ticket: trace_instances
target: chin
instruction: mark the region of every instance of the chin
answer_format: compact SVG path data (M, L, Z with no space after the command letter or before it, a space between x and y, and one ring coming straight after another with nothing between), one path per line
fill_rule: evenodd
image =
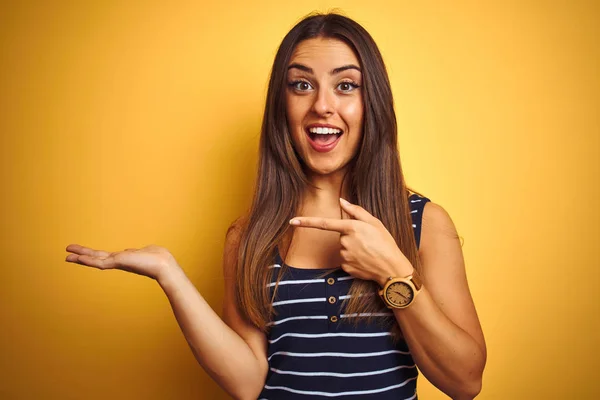
M345 169L346 164L340 163L322 163L314 164L310 163L312 164L307 164L307 168L309 173L316 175L326 176L332 174L339 172Z

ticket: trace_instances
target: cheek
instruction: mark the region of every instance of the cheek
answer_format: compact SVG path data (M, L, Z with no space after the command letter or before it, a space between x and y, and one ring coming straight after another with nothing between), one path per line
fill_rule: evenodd
M351 133L348 138L350 147L352 148L352 153L355 155L362 137L363 129L363 106L362 101L353 101L345 104L343 109L340 112Z
M343 105L342 109L340 109L340 113L344 119L351 129L360 129L362 126L363 112L363 108L362 101L353 101L347 103Z

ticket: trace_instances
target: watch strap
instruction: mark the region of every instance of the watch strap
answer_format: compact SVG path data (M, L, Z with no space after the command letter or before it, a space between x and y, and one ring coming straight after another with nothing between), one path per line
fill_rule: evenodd
M419 276L419 275L415 270L412 275L408 277L412 282L417 292L420 291L423 285L422 286L422 281Z

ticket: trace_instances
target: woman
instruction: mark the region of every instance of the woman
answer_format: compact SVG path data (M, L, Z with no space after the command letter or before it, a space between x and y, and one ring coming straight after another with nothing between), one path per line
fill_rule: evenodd
M396 125L391 89L381 55L369 34L358 23L337 14L307 16L286 35L276 55L270 80L262 129L257 185L250 212L231 226L226 239L224 258L225 290L223 321L207 304L166 249L155 246L109 253L70 244L68 261L104 269L117 268L156 278L168 297L181 328L198 361L212 378L236 399L298 399L336 397L390 399L415 399L417 366L432 383L454 399L471 399L479 393L486 356L485 342L468 288L460 243L449 214L423 196L409 193L403 178L398 155Z

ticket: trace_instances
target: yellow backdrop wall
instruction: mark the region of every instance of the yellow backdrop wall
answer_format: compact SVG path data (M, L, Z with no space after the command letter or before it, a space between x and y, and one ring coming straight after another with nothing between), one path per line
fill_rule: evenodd
M481 399L600 399L598 372L600 195L600 86L599 7L596 1L518 1L473 2L355 1L250 2L225 0L218 2L31 1L0 5L0 154L1 198L0 361L1 399L214 399L227 398L196 363L156 282L119 271L102 272L64 262L66 245L73 242L113 251L154 243L168 247L212 306L220 311L222 294L221 255L225 229L249 205L266 84L274 53L284 35L305 13L337 7L368 28L381 48L391 76L399 124L401 155L409 184L449 210L462 236L470 284L490 349ZM419 391L423 399L445 398L422 378Z

